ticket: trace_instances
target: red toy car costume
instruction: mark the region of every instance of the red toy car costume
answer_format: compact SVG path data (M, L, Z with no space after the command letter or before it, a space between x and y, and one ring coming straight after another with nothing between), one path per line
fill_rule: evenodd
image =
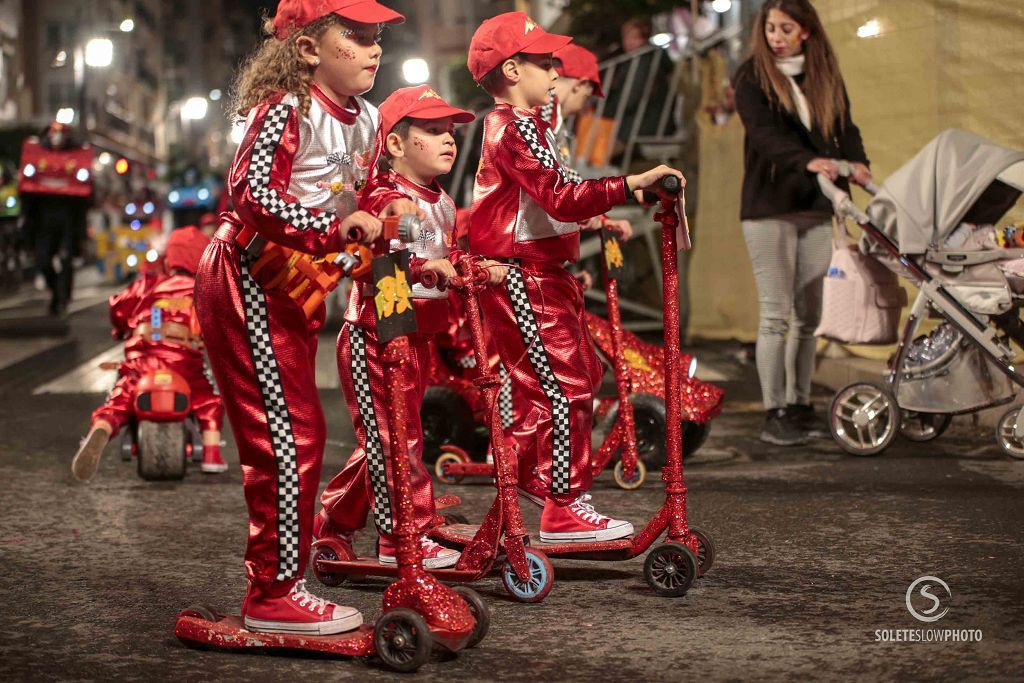
M201 263L196 290L197 310L217 384L228 394L227 411L238 446L249 516L249 536L245 562L249 585L242 611L248 627L261 630L302 629L328 633L354 628L361 620L356 609L332 605L315 613L308 606L319 604L300 583L308 562L311 530L325 442L325 421L315 381L317 335L326 314L322 303L308 316L288 291L273 282L280 273L266 267L255 274L251 269L260 255L279 246L321 258L342 250L347 241L341 222L356 210L356 192L366 179L378 118L375 107L356 95L348 97L352 109L341 107L312 81L308 113L295 93L277 94L263 100L251 110L227 181L234 212L226 215ZM331 12L361 22L402 22L402 16L374 2L281 2L274 19L278 40L290 40L303 27ZM368 59L379 60L379 44L367 48ZM319 68L319 57L307 67ZM326 621L330 630L319 630Z
M543 496L536 486L542 483L548 497L567 505L591 485L590 459L593 398L603 371L585 327L582 286L562 265L579 257L579 223L630 199L624 176L572 183L558 161L550 126L531 111L499 102L485 120L481 163L476 178L469 234L470 252L508 261L512 265L504 289L494 288L482 293L481 305L502 360L509 369L525 404L513 428L520 459L536 460L538 482L519 481L521 485ZM502 29L514 37L523 32L524 13L510 13L484 23L473 40L482 43L476 53L471 45L470 66L476 81L518 50L499 49L494 60L475 56L499 42ZM531 51L547 53L570 42L568 38L553 36L527 23L526 38L536 37L547 42ZM481 35L488 24L501 20L521 25L495 28L490 35ZM525 352L528 362L519 362Z
M343 471L330 482L322 495L323 510L319 513L314 535L350 534L364 527L371 506L374 522L382 538L382 557L392 562L394 493L388 425L374 416L387 414L384 369L380 358L383 348L377 341L372 283L356 282L352 288L344 325L338 338L337 353L339 374L358 444ZM435 180L431 188L420 185L392 170L378 172L377 164L383 153L386 136L398 122L407 117L433 119L451 117L456 124L474 120L472 113L449 106L427 85L395 91L380 106L381 123L371 178L362 193L359 207L375 215L394 199L410 198L423 213L420 240L409 245L393 239L391 250L410 249L410 269L414 271L425 262L448 257L455 227L455 204ZM422 461L423 447L419 409L428 381L430 351L429 340L448 329L449 304L447 291L415 283L410 290L419 332L410 336L410 358L400 366L409 409L407 427L413 491L412 502L417 526L424 532L433 520L435 510L431 478ZM433 553L427 549L424 564L432 567Z
M220 431L223 413L221 400L205 374L198 324L193 306L194 276L201 256L209 241L196 227L185 227L173 232L167 244L166 263L172 274L144 276L110 299L110 317L115 338L126 339L125 358L119 370L120 377L104 405L94 411L92 421L104 420L113 428L112 437L124 426L133 412L132 401L138 379L149 370L166 367L180 374L187 382L191 390L192 411L202 431ZM203 449L219 451L219 443ZM220 459L218 454L210 453L211 461Z

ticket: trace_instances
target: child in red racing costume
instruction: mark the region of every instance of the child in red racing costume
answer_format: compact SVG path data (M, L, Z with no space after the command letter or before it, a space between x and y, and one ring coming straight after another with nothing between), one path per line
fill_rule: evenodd
M363 622L358 609L333 603L307 592L303 577L308 560L312 525L326 436L325 421L315 381L316 338L326 312L322 303L308 312L278 283L280 274L259 261L287 248L322 260L344 249L349 229L358 228L368 243L380 236L379 218L356 209L356 192L365 180L377 125L377 110L359 96L371 88L381 59L380 24L402 22L404 17L373 0L281 0L263 45L242 70L236 86L238 113L247 115L246 128L227 181L235 213L226 214L201 263L196 288L197 310L215 376L226 397L227 412L238 446L249 517L245 567L249 585L241 610L247 630L327 635L355 629Z
M447 279L457 274L449 258L455 225L455 204L435 179L451 170L456 156L454 125L473 121L473 113L449 106L428 84L394 91L380 106L381 122L370 180L361 196L360 207L372 213L400 198L411 200L422 219L420 239L412 243L392 242L390 250L410 249L412 271L432 271ZM353 422L358 445L343 471L329 483L321 498L323 506L314 525L314 536L338 535L350 542L355 530L364 527L370 509L380 537L379 562L396 564L396 542L393 510L395 495L393 486L388 422L376 416L388 415L384 373L381 356L383 349L376 337L372 284L359 282L353 287L344 325L338 338L338 366L341 383ZM422 461L423 443L419 412L428 381L430 339L448 328L449 308L447 291L417 283L411 287L418 331L410 337L410 358L402 366L413 491L412 500L416 526L425 533L435 515L432 481ZM453 566L461 555L422 536L423 566L436 569ZM490 265L491 283L500 283L506 269L493 261Z
M550 127L534 111L549 102L557 75L550 55L572 39L547 33L523 12L510 12L482 22L471 41L468 65L476 82L495 98L495 108L484 121L482 156L476 180L469 236L470 252L511 264L504 288L491 288L481 295L481 306L503 362L511 371L517 395L525 400L512 431L519 455L537 462L537 482L521 482L529 498L545 503L539 528L542 541L577 542L612 540L633 534L632 524L600 514L589 502L593 393L602 372L584 321L582 287L563 265L579 258L579 223L602 214L670 174L682 178L681 172L663 165L639 175L573 181L558 160Z
M150 371L167 368L181 375L190 386L192 414L198 422L204 444L203 472L220 473L228 469L220 454L220 434L223 412L222 402L205 374L202 347L193 304L194 279L200 258L210 240L196 228L191 226L175 230L167 240L165 260L169 275L144 275L109 300L110 317L115 338L125 340L125 359L119 366L119 378L104 404L93 412L90 431L72 462L72 471L77 480L88 481L94 476L105 446L127 423L133 414L135 392L139 379Z

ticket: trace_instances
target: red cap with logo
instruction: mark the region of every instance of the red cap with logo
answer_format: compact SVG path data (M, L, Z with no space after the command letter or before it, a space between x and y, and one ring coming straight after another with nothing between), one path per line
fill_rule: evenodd
M277 39L283 39L293 32L328 14L335 14L353 21L370 24L381 23L397 24L405 22L404 16L373 0L281 0L273 20Z
M543 29L524 12L508 12L484 21L474 34L469 47L468 66L475 81L479 83L484 76L503 62L519 53L534 54L550 54L570 43L572 38L556 34L549 33Z
M585 79L591 81L594 85L594 94L600 97L605 97L602 89L597 57L593 52L577 44L569 44L553 53L553 58L560 60L561 64L556 64L555 68L561 77Z
M425 84L420 86L401 88L395 91L384 100L379 107L380 123L378 128L374 161L371 165L371 174L377 167L377 162L384 149L384 141L396 124L406 117L429 120L451 117L455 123L469 123L476 118L472 112L454 107L447 103L430 85Z

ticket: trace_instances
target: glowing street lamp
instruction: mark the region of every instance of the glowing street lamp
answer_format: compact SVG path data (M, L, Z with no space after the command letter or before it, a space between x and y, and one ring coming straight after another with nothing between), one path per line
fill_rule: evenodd
M402 65L402 71L404 80L411 85L416 85L424 83L428 81L430 77L430 72L428 63L423 58L413 58L405 61Z
M206 117L208 109L208 103L205 97L190 97L182 107L181 111L182 117L186 120L200 120Z
M86 43L85 50L85 61L88 67L97 67L101 68L110 66L113 60L113 42L107 38L93 38Z
M55 121L60 124L71 125L74 120L75 114L75 110L69 107L65 107L58 110L55 117Z
M122 32L129 33L133 31L135 27L134 22L132 18L126 18L119 24L119 30Z

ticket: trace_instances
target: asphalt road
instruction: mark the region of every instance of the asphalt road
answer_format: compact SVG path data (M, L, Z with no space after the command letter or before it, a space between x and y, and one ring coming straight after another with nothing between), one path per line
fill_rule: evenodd
M750 366L734 366L735 378L726 384L730 406L715 422L710 440L686 468L691 522L713 535L719 551L715 566L684 598L667 599L654 596L642 579L642 558L622 563L557 562L555 588L541 605L510 602L496 576L476 584L493 610L491 633L478 649L431 661L417 676L422 680L595 681L786 679L1019 680L1024 669L1024 530L1024 464L1003 457L989 434L958 418L949 433L931 444L898 443L879 458L852 459L827 440L796 449L769 448L755 439L761 416L751 410L756 391ZM181 484L146 483L110 449L96 479L89 486L72 482L68 465L101 394L32 394L32 390L102 349L103 313L96 307L71 316L72 346L59 345L0 370L3 446L0 450L0 680L393 680L400 677L362 662L301 654L272 656L188 649L172 635L177 611L196 601L235 611L246 589L241 565L247 527L240 472L230 435L226 455L233 468L222 477L191 472ZM599 509L641 523L663 499L656 476L636 492L619 491L605 474L592 490ZM329 435L323 482L340 468L353 445L348 416L337 391L323 391ZM947 614L932 624L916 620L907 609L907 588L921 576L938 576L950 589L930 588ZM378 615L384 579L318 590L335 601L357 605L369 621ZM436 490L461 494L466 516L479 517L494 491L483 482ZM879 642L878 638L937 637L973 637L973 642ZM916 593L912 606L922 612L933 605ZM362 534L357 544L369 549L373 534ZM536 526L537 510L526 508L527 522Z

